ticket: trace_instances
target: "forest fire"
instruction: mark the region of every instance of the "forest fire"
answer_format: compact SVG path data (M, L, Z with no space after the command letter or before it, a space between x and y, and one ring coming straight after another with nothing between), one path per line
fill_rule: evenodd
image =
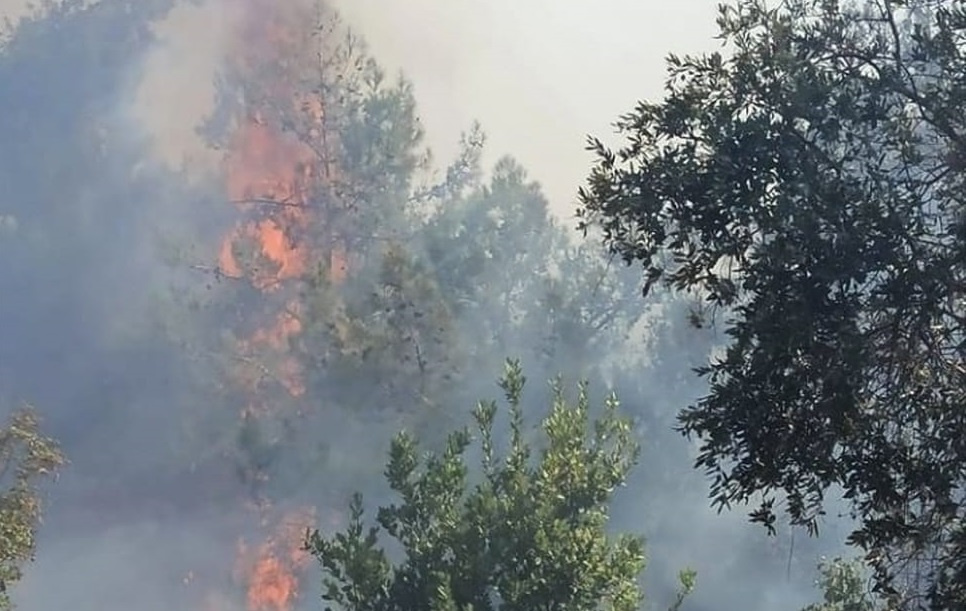
M297 278L306 272L310 252L299 239L312 221L309 204L329 170L323 130L324 109L318 93L304 91L305 68L300 61L313 46L311 42L313 31L307 10L294 2L267 2L263 0L244 0L241 19L230 55L232 67L248 81L255 83L254 91L245 91L245 116L237 118L235 131L229 143L226 161L226 188L228 197L242 213L256 217L239 224L222 245L219 263L224 274L234 277L247 276L259 290L274 290L284 280ZM261 258L255 266L245 266L238 256L247 241ZM321 140L323 146L311 146L308 140ZM298 137L292 129L293 122L301 127Z
M314 257L329 256L335 282L345 275L345 255L335 247L330 254L314 252L306 234L318 221L318 209L311 204L329 174L324 146L314 148L283 127L285 117L295 116L309 138L322 138L323 105L317 95L306 97L299 88L304 75L298 74L298 54L313 47L305 45L304 35L312 35L311 21L293 4L247 0L236 38L237 53L231 53L232 68L257 87L258 93L245 97L245 113L236 120L225 161L225 191L242 217L221 243L218 266L223 275L246 282L266 296L281 293L280 310L275 314L259 314L253 332L237 342L237 380L249 401L242 411L245 417L269 417L279 409L277 396L264 393L263 379L279 382L289 397L298 398L306 392L300 362L289 353L289 341L302 331L299 301L283 291L283 287L304 277ZM299 593L299 574L309 557L301 551L303 535L314 519L314 510L304 510L284 517L275 533L258 546L240 542L236 576L246 590L247 611L290 611ZM264 507L258 510L263 527L266 515Z
M305 273L308 254L305 247L298 245L295 236L306 228L308 221L307 201L315 153L278 130L264 124L256 114L241 126L227 161L227 190L229 198L245 213L254 209L267 209L260 219L240 223L222 245L219 263L224 274L238 279L247 275L259 290L274 290L284 280L296 278ZM244 269L237 254L247 243L252 244L261 256L261 261Z
M302 550L303 533L315 523L315 511L310 509L293 512L282 519L274 535L253 550L242 540L239 544L239 563L237 570L247 584L246 603L248 611L290 611L299 596L299 575L309 561L309 555Z
M270 553L265 553L256 565L252 575L248 593L248 603L250 611L286 611L295 597L297 582L295 576L288 572L277 557Z
M257 395L265 379L280 384L293 397L301 397L305 392L305 387L302 377L302 367L298 360L287 351L288 342L302 331L302 326L299 318L300 306L298 301L292 300L276 317L274 321L258 328L248 339L239 340L236 345L238 365L235 370L235 379L245 390L251 399ZM260 411L252 404L249 409Z

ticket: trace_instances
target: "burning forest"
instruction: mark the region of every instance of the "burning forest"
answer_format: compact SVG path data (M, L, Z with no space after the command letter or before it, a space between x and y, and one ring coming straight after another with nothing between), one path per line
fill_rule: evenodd
M229 83L224 100L226 153L223 167L226 201L237 209L238 220L222 239L217 258L216 277L240 285L259 304L239 321L234 341L226 348L234 355L226 376L243 398L243 404L228 407L249 430L263 430L262 421L298 423L306 409L324 408L318 397L306 397L305 367L294 348L303 330L303 306L298 287L312 270L312 262L326 261L325 280L336 285L347 275L347 262L335 224L339 202L335 200L337 164L329 140L337 141L337 133L330 134L329 122L335 106L326 95L328 52L336 47L323 36L332 33L320 8L251 0L241 10L236 33L227 53L226 75ZM246 608L250 611L292 611L298 600L309 556L302 550L305 532L314 525L315 507L278 511L260 485L271 476L257 460L242 476L249 485L251 507L265 533L262 543L239 540L235 580L246 589ZM264 442L273 447L284 442L269 435Z
M553 216L538 184L510 157L483 168L483 130L469 128L454 159L438 162L427 149L412 84L389 77L328 2L304 0L102 0L38 7L7 28L0 51L0 103L0 322L0 416L24 400L35 405L69 461L46 498L36 562L17 586L19 609L187 609L201 611L300 611L320 608L319 551L307 548L307 534L317 529L322 536L355 528L348 500L359 489L375 503L389 495L382 483L393 434L410 430L431 448L448 447L447 431L465 424L474 401L491 394L506 357L520 357L530 378L584 380L630 397L637 432L662 431L644 453L649 466L636 485L676 492L622 501L617 515L649 515L627 527L656 533L655 544L675 560L652 574L658 597L667 595L681 540L718 537L738 562L766 574L787 551L784 538L766 549L733 521L697 532L678 516L706 524L700 480L691 475L689 446L669 434L675 406L701 392L681 371L700 363L717 340L667 313L686 310L687 296L640 299L640 280L634 270L617 268L597 242L582 241ZM167 109L133 100L153 56L170 52L157 26L179 11L202 25L177 33L189 46L215 37L211 103L184 118L172 111L158 125L178 121L186 162L173 164L158 152L164 129L146 119ZM750 609L767 608L724 574L710 579L711 599L736 601ZM522 407L526 426L535 428L553 391L537 389ZM188 54L163 69L159 80L196 69Z

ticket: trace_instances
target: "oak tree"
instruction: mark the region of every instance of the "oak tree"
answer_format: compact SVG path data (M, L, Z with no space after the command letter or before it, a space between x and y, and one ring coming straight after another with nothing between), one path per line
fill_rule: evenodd
M792 522L817 530L830 491L842 491L858 524L849 541L868 551L881 591L904 593L909 607L962 608L966 603L966 444L966 364L964 165L966 146L966 10L960 2L937 0L787 0L776 3L742 0L720 9L719 26L727 52L669 59L665 100L641 103L618 123L626 143L616 150L592 140L598 161L580 197L583 226L601 228L613 250L643 266L648 290L657 282L701 294L729 337L727 352L699 371L711 385L707 395L680 413L680 429L704 441L696 464L710 475L715 505L761 500L752 518L772 528L781 501Z

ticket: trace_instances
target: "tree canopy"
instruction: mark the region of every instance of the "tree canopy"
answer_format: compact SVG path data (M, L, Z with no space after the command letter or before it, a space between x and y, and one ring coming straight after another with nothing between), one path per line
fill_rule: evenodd
M966 532L963 487L966 482L966 380L963 300L966 275L963 165L966 137L963 109L966 98L966 9L958 2L931 0L840 2L824 0L786 0L774 5L758 0L743 0L721 9L718 21L727 53L668 58L667 98L657 103L642 103L618 122L627 143L616 150L592 140L598 159L581 197L582 225L602 229L611 248L644 268L647 290L659 281L673 289L698 292L727 329L727 351L699 371L710 383L710 393L681 412L680 429L703 440L697 465L709 473L715 505L761 500L752 519L773 526L776 502L783 502L792 522L817 529L830 492L842 491L859 523L849 540L867 550L882 589L903 592L911 604L960 609L966 602Z

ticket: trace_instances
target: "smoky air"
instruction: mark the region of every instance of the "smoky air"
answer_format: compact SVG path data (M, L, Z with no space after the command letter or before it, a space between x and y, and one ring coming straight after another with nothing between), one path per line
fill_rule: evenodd
M769 538L738 509L718 514L709 504L707 480L693 465L698 446L675 431L677 411L707 393L707 384L691 373L726 341L713 327L691 324L702 306L692 295L664 293L642 297L643 274L573 227L576 192L589 167L583 132L602 131L649 86L625 75L615 93L582 94L579 57L597 43L571 38L578 15L554 22L554 8L481 8L480 23L441 0L394 4L281 1L70 0L37 8L0 4L10 15L0 55L0 417L29 403L68 461L42 488L43 518L37 530L36 557L10 592L19 610L97 610L296 611L321 608L320 565L303 547L308 529L331 535L348 527L350 495L363 491L368 513L395 501L383 476L394 434L410 430L427 449L443 449L447 432L469 424L477 400L499 399L506 358L519 359L527 381L522 408L527 439L538 439L557 375L571 399L584 379L595 406L613 389L642 449L639 462L611 504L608 531L642 533L648 561L642 580L648 606L672 604L681 569L695 568L699 584L682 609L797 609L820 596L814 587L819 556L840 554L844 528L832 522L818 539L785 527ZM684 2L702 22L710 37L714 7ZM668 49L641 42L638 52L659 63ZM510 434L507 420L496 421L498 441ZM614 28L629 8L613 5Z

